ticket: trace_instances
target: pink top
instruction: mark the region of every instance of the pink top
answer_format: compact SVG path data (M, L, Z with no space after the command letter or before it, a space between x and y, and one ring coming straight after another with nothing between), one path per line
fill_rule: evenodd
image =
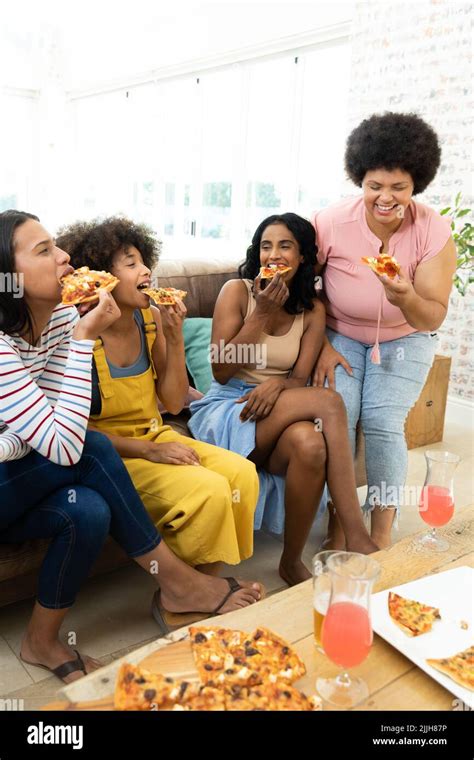
M322 296L327 312L327 325L337 332L364 343L371 344L375 342L379 304L383 287L369 267L361 262L362 256L378 256L382 243L367 225L363 196L346 199L315 213L312 220L317 232L318 262L326 265L323 275L323 291ZM390 237L388 253L394 256L413 282L417 266L428 261L439 253L448 241L451 231L449 220L423 204L412 200L407 208L401 227ZM417 331L407 323L401 310L390 303L384 297L379 341L389 341Z

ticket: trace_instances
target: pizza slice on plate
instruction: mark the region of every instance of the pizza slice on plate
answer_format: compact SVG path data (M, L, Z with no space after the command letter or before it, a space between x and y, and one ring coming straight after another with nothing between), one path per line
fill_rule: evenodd
M73 305L85 303L93 301L97 299L99 290L112 291L119 282L119 279L105 271L99 271L91 270L86 265L66 275L61 279L62 293L62 304L67 305Z
M389 614L393 621L408 635L414 637L431 631L434 621L442 617L438 609L413 600L407 599L393 592L389 592L388 601Z
M387 254L381 254L377 257L362 257L361 261L366 264L378 275L386 275L391 279L400 274L400 266L395 258Z
M470 646L469 648L450 657L439 659L427 659L426 662L435 669L448 676L457 683L474 692L474 646Z

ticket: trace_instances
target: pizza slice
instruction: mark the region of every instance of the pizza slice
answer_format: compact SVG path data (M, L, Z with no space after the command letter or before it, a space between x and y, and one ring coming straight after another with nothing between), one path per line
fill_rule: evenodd
M448 676L457 683L474 692L474 646L470 646L469 648L450 657L439 659L427 659L426 662L435 669Z
M184 680L179 681L167 676L152 673L137 666L125 663L120 668L117 678L114 696L114 707L118 710L138 710L142 711L151 710L172 710L176 704L184 705L200 692L197 685Z
M361 261L366 264L378 275L386 275L391 279L400 274L400 266L395 258L387 254L381 254L377 257L362 257Z
M188 292L170 287L168 288L156 288L146 287L141 289L146 295L150 296L155 303L161 305L174 305L177 299L181 300L185 298Z
M261 279L272 279L277 273L282 275L292 270L292 267L287 266L283 264L270 264L267 266L263 266L260 268L259 275Z
M213 627L189 627L192 650L198 672L203 683L218 685L225 682L248 683L258 683L261 679L260 675L253 669L247 667L244 657L239 655L244 649L244 642L249 636L242 631Z
M234 685L225 688L225 705L227 711L316 711L322 709L322 703L318 696L309 697L289 684L280 682L262 684L251 687Z
M440 619L441 615L438 609L413 600L407 599L393 592L389 592L388 601L388 607L390 616L395 623L408 635L414 637L431 631L432 626L436 619Z
M62 293L62 304L67 305L73 305L90 302L98 299L98 290L112 291L119 282L119 279L105 271L99 271L91 270L86 265L66 275L61 279Z
M191 644L197 668L203 682L219 685L229 685L233 684L250 686L260 683L264 680L294 682L307 673L304 663L286 641L267 629L259 628L251 635L227 629L202 628L190 628Z
M282 681L292 683L306 674L306 667L296 651L282 638L268 629L260 626L252 635L249 641L245 641L245 656L248 665L252 664L266 678L272 682Z
M173 711L183 710L186 711L224 711L226 710L224 693L222 689L216 687L203 685L199 687L199 692L193 696L184 704L177 704L173 707Z

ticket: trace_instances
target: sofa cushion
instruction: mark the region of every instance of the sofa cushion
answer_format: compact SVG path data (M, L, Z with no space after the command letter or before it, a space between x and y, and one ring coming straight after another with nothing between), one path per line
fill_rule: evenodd
M153 277L157 278L160 287L173 287L187 291L187 296L185 302L188 317L212 317L216 299L224 283L230 279L238 278L238 262L234 260L225 261L212 259L206 261L193 259L181 260L162 259L153 271Z
M209 353L211 339L212 323L212 318L191 318L184 320L183 327L184 343L187 368L193 379L194 387L203 394L207 393L213 379Z

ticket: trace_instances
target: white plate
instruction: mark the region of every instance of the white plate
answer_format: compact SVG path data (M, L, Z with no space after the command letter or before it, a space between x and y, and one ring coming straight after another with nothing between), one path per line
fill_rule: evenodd
M435 680L470 707L474 709L474 693L432 667L426 662L427 658L445 658L456 654L467 648L473 643L474 627L473 601L474 589L474 569L463 566L423 578L373 594L371 598L371 610L372 624L374 631L402 653ZM390 590L410 599L439 608L442 620L434 622L431 632L415 637L410 637L398 628L390 616L388 610L388 596ZM468 630L463 630L460 625L461 620L469 624Z

